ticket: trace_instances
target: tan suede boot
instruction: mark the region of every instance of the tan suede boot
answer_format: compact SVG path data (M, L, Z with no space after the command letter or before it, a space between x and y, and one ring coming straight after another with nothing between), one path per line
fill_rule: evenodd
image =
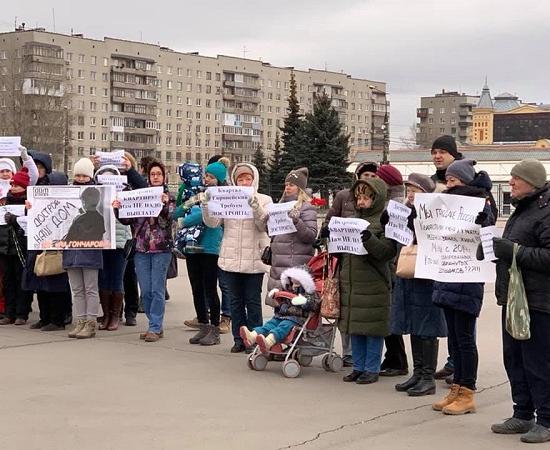
M79 339L84 339L91 338L95 337L97 324L96 320L87 320L84 325L83 329L78 333L76 334L76 338Z
M80 333L84 327L86 323L86 319L78 319L73 329L68 333L68 337L72 338L76 338L78 333Z
M443 408L442 413L450 415L461 415L469 413L475 413L476 411L474 400L475 391L467 388L462 385L459 390L458 396L455 401L448 405Z
M432 409L436 411L441 411L448 405L449 405L457 399L460 388L460 386L456 384L452 384L449 392L446 397L442 400L433 404L432 405Z

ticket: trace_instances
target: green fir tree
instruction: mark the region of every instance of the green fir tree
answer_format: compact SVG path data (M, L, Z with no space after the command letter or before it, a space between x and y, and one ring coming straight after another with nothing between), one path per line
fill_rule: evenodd
M265 194L269 194L269 174L266 159L260 144L253 155L253 159L252 161L255 167L257 168L259 176L259 192Z
M281 197L284 189L284 182L286 174L282 166L282 159L283 153L281 147L281 143L279 134L277 131L275 138L274 150L267 164L269 184L269 195L276 201Z
M289 86L288 104L284 121L283 127L280 128L281 132L281 139L283 146L281 161L282 166L284 171L288 172L298 166L300 161L304 159L298 153L302 148L299 142L303 120L302 114L300 112L300 106L297 95L297 86L294 72L291 72Z

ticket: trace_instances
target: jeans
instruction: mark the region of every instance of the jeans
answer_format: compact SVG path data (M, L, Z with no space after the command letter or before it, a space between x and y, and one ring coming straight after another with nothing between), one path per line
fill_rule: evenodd
M376 373L380 373L380 369L384 340L382 336L351 335L351 339L353 363L353 370L364 372Z
M504 364L510 384L515 418L531 421L536 411L537 423L550 429L550 382L549 378L550 370L550 314L530 310L530 326L531 338L523 341L514 339L505 329L506 307L502 307L502 329Z
M171 252L151 253L136 252L134 258L137 277L141 293L142 302L144 310L149 322L148 331L159 334L163 329L163 323L165 308L165 291L167 271L172 257Z
M478 355L475 337L476 323L477 317L462 311L444 307L444 311L448 329L448 343L450 351L450 355L454 364L454 368L453 383L467 388L472 390L476 390L476 385L478 362Z
M124 275L126 262L124 249L117 249L113 250L103 250L103 268L99 273L99 289L118 293L120 292L124 293Z
M289 335L296 323L290 320L273 317L262 326L254 328L257 333L266 336L273 334L277 343L284 341L287 336Z
M210 323L215 326L219 326L220 318L220 302L217 291L218 255L210 254L189 254L185 256L188 275L192 290L194 305L197 316L198 322L202 324L208 324L210 319Z
M17 255L6 255L2 257L4 262L3 285L3 290L5 301L5 316L11 319L21 318L27 321L31 308L33 293L22 289L22 280L23 268Z
M386 352L384 356L384 360L381 366L382 369L387 369L408 370L408 365L403 338L401 335L389 335L384 338L386 348Z
M98 269L70 268L67 271L77 318L92 320L97 318L99 310L98 279Z
M229 291L231 306L232 330L233 337L236 344L244 344L238 332L241 326L246 326L250 329L260 326L263 322L262 317L261 292L262 288L262 284L264 273L258 273L254 274L230 272L225 271L224 275Z
M133 256L127 260L124 273L124 290L125 294L124 298L125 308L125 314L126 318L131 317L136 317L139 303L139 292Z
M221 292L221 314L227 317L231 317L231 313L230 296L225 274L225 273L222 269L218 268L218 281Z

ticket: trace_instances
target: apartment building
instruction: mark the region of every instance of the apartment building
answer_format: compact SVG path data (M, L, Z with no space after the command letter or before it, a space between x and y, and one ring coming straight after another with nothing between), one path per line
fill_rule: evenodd
M348 74L311 69L304 71L288 67L276 67L262 61L229 56L208 57L194 53L176 52L167 47L106 37L102 40L88 39L79 34L67 35L48 32L44 29L20 30L0 34L0 134L10 134L5 117L15 112L10 106L16 90L21 98L46 96L57 100L50 116L63 119L47 127L60 132L50 137L50 151L58 167L65 165L69 171L75 159L92 154L97 150L125 149L138 157L151 155L164 160L170 173L183 161L206 162L213 154L224 153L235 161L250 161L255 150L261 146L268 155L274 147L276 135L285 118L291 71L295 75L298 99L304 113L311 111L315 95L323 92L330 96L350 137L353 159L360 153L383 148L388 106L385 82L353 78ZM43 139L34 137L28 146L39 148L46 145ZM33 113L30 120L36 122L37 115Z
M451 135L455 138L457 142L464 144L469 143L473 121L473 108L477 106L479 97L465 94L454 91L450 92L442 90L442 92L430 97L421 97L421 106L417 110L417 117L419 121L417 125L416 144L425 148L429 148L434 140L441 135Z

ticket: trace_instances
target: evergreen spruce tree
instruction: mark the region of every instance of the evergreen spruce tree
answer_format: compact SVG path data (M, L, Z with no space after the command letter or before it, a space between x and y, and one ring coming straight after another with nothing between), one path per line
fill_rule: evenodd
M283 146L283 150L281 160L281 165L286 173L295 168L299 165L299 161L303 159L297 152L302 148L298 142L303 120L297 95L297 87L294 72L291 72L289 86L288 104L284 121L284 125L280 128L281 132L281 139Z
M325 95L315 97L313 112L306 115L298 140L299 146L295 153L304 159L296 162L309 168L309 185L316 192L320 192L322 197L328 201L329 193L348 187L351 180L350 174L346 170L349 164L348 160L349 152L349 135L345 133L342 123L336 111L331 104L331 99Z
M276 201L281 197L284 189L284 182L286 175L282 167L282 152L279 134L277 131L275 138L275 143L274 150L267 164L269 184L269 195Z
M258 189L260 193L269 194L269 175L268 171L267 162L261 146L258 146L253 156L253 165L257 168L259 176L259 189Z

